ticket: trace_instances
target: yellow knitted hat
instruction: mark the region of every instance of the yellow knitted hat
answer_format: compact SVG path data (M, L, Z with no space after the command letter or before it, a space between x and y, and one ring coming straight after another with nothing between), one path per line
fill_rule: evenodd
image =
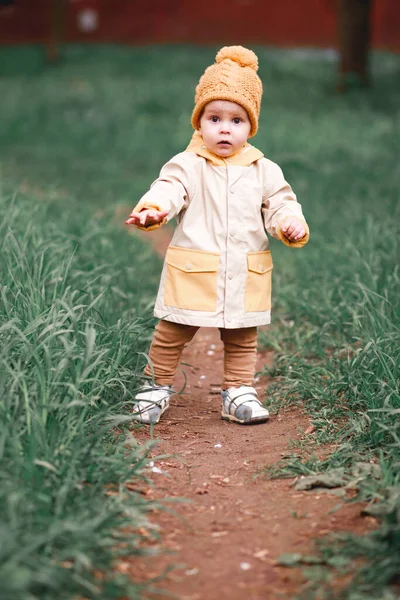
M215 100L226 100L235 102L243 107L247 111L251 124L250 137L256 134L258 127L258 122L262 92L262 82L257 74L258 66L258 59L254 52L241 46L222 47L216 56L216 63L207 68L196 87L195 100L195 105L192 115L191 121L194 128L199 130L201 113L206 104Z

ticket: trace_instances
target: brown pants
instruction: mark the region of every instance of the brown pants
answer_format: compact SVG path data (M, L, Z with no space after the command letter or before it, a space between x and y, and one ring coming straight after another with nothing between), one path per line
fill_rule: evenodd
M181 355L185 345L192 340L199 327L179 324L161 320L156 327L149 354L151 361L151 368L148 364L144 371L145 376L150 377L154 376L155 382L160 385L172 385ZM221 339L224 345L224 377L221 389L243 385L252 385L255 371L257 347L257 327L230 329L219 328Z

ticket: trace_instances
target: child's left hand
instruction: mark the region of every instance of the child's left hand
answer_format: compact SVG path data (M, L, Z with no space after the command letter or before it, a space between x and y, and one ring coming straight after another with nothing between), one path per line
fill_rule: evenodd
M290 217L285 220L281 230L283 234L288 240L293 241L298 241L302 239L306 234L306 230L303 222L295 217Z

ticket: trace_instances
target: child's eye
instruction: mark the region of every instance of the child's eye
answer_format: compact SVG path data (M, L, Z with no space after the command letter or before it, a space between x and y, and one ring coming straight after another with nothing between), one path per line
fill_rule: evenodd
M241 118L237 117L233 119L233 122L236 124L242 123L240 122L242 121Z
M219 121L217 120L219 120L217 116L212 116L211 119L211 121L215 123Z

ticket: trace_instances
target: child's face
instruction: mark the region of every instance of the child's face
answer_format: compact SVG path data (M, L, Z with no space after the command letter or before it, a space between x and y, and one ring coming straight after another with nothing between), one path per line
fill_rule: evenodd
M251 124L246 111L243 107L234 102L222 100L209 102L204 109L200 121L200 132L208 149L218 156L225 158L234 154L243 147L246 142L250 132Z

